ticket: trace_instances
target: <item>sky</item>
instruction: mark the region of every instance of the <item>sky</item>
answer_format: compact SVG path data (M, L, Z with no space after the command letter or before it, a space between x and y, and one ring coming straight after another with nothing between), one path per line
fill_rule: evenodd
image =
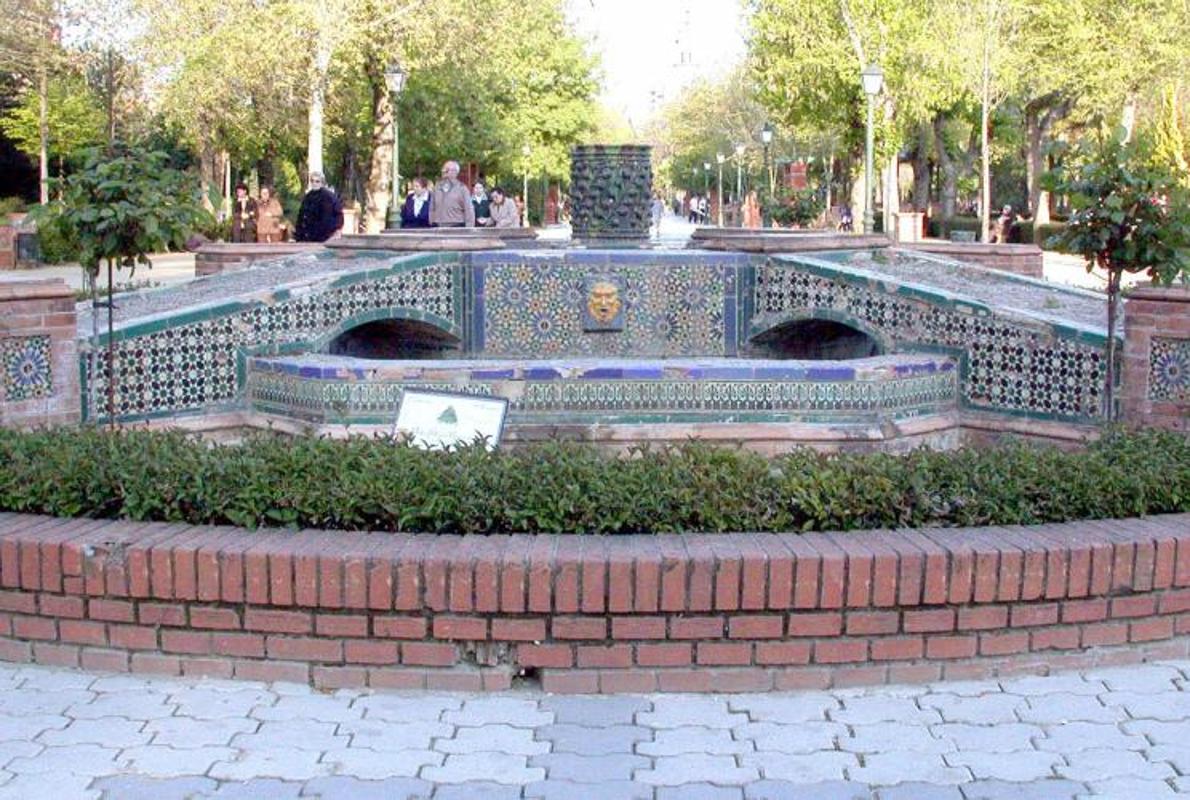
M697 78L721 76L743 58L745 22L740 0L567 0L568 13L578 32L590 39L592 49L601 55L604 74L603 100L608 107L622 113L638 131L661 105L676 98L682 87Z

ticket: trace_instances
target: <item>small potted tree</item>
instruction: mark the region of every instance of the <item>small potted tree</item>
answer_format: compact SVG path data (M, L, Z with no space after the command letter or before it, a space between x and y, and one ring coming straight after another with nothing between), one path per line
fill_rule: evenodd
M1147 273L1155 284L1167 285L1190 276L1190 201L1183 177L1161 167L1152 156L1150 146L1142 140L1129 141L1123 129L1101 139L1085 141L1062 159L1063 165L1046 176L1047 189L1068 196L1073 211L1065 229L1048 240L1047 246L1084 257L1089 272L1098 267L1107 275L1107 356L1104 393L1105 416L1114 418L1114 388L1116 377L1116 350L1115 333L1119 312L1121 280L1124 273Z

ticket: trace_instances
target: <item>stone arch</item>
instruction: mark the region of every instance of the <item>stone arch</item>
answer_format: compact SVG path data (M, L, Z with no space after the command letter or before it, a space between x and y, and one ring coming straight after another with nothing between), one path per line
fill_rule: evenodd
M776 359L821 360L843 360L871 357L886 354L893 349L887 337L868 323L832 309L817 309L784 315L767 320L763 326L756 326L749 340L751 355Z
M347 318L323 334L313 345L314 352L370 359L433 359L459 352L463 346L461 331L450 321L420 310L405 308L390 308L370 311Z

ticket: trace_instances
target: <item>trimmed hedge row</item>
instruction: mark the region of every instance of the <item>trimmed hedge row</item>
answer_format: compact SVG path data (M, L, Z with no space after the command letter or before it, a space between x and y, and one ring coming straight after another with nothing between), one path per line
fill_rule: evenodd
M551 443L493 452L475 445L447 452L427 452L395 440L360 438L341 440L257 435L236 446L217 446L180 433L62 429L30 432L0 431L0 510L66 516L218 524L454 533L519 532L584 533L774 531L1035 523L1190 511L1190 440L1176 433L1111 433L1081 452L1016 444L951 452L920 450L907 454L822 454L807 449L772 459L741 451L695 443L669 448L636 450L631 457L612 457L588 445Z

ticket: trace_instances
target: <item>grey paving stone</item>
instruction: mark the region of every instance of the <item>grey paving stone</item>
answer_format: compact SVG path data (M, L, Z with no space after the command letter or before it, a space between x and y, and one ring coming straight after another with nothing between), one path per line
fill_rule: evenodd
M1173 766L1180 775L1190 775L1190 736L1181 740L1185 743L1181 745L1159 745L1145 750L1144 755L1148 761L1167 763Z
M1058 724L1074 721L1113 723L1128 718L1120 706L1105 706L1097 696L1084 694L1057 693L1030 697L1023 708L1018 709L1018 715L1022 721L1043 724Z
M380 780L397 777L415 778L423 767L440 766L445 760L444 754L423 749L411 749L383 752L360 748L330 750L322 755L322 762L333 766L336 773L369 780Z
M660 696L655 699L652 711L637 714L638 725L655 728L674 728L692 726L730 729L749 723L748 715L730 711L727 699L723 698L696 696Z
M173 715L177 705L166 702L166 695L153 693L119 692L98 695L93 701L72 704L66 711L66 715L78 719L90 719L118 717L134 720L147 720L163 718Z
M740 788L718 786L702 783L704 784L691 784L674 787L660 787L656 793L657 800L741 800L743 793Z
M524 797L528 800L653 800L654 792L652 787L634 783L629 781L607 781L596 784L586 784L548 780L526 786L524 790Z
M732 711L747 713L753 721L768 721L788 724L816 720L825 720L827 711L840 709L841 704L839 699L827 693L808 693L792 695L741 695L728 698L729 707Z
M43 749L45 745L27 741L9 741L5 742L0 742L0 767L4 767L15 758L30 758L39 754Z
M353 777L333 776L313 779L307 782L302 789L301 797L316 797L322 800L411 800L430 797L433 788L428 782L410 778L394 778L386 780L363 780Z
M1111 779L1111 780L1089 783L1090 793L1077 795L1077 797L1107 797L1113 800L1152 800L1176 795L1173 789L1167 782L1122 778Z
M853 725L872 724L882 722L921 723L928 724L943 721L936 709L918 707L917 698L909 697L892 697L880 695L866 695L843 700L843 708L827 712L832 721Z
M353 706L361 710L365 719L379 719L399 722L414 721L439 721L443 713L460 709L463 701L461 697L443 695L415 696L388 694L363 695L352 702Z
M1080 793L1087 791L1082 784L1070 781L1054 779L1029 783L1012 783L1000 781L978 781L962 785L960 788L966 800L1070 800Z
M139 776L127 776L122 775L99 778L91 786L101 791L104 800L188 800L196 796L206 797L216 789L217 783L210 778L195 776L166 779L156 779Z
M1038 749L1062 753L1069 753L1092 749L1123 750L1143 750L1148 744L1143 736L1126 734L1120 727L1108 724L1074 722L1047 728L1045 737L1035 741Z
M301 750L322 751L347 747L349 743L349 736L336 734L337 723L303 720L262 722L255 733L238 734L232 738L230 746L244 750L277 749L289 748Z
M686 753L729 754L740 754L754 751L754 743L748 739L736 739L732 737L732 731L722 729L692 728L657 729L653 741L645 741L637 745L637 752L644 755L657 756L676 755Z
M915 783L905 783L892 787L885 787L878 790L875 795L875 800L965 800L959 788L954 786L940 786L931 784Z
M3 708L4 714L13 716L65 714L74 717L80 716L72 712L76 708L94 701L98 695L90 691L79 689L50 690L21 688L15 691L5 693Z
M844 781L831 781L816 783L802 783L772 780L762 780L745 786L744 795L747 800L871 800L873 796L867 785Z
M146 745L123 750L120 754L120 763L133 772L149 776L166 778L193 775L204 775L216 762L232 760L237 752L227 747L214 747L177 749L161 745Z
M72 670L68 670L45 667L34 667L30 666L16 671L13 676L18 679L22 689L49 692L56 692L87 689L103 677L98 679L94 674Z
M941 755L903 752L886 752L865 756L863 767L854 767L847 770L847 778L874 786L890 786L908 782L948 785L963 783L972 779L970 773L965 767L953 767L946 764Z
M513 787L489 782L474 782L448 786L438 786L432 796L436 800L516 800L521 797L521 787L517 786Z
M251 714L254 718L267 721L309 720L339 723L362 718L364 708L351 705L354 697L312 694L311 695L282 697L275 704L269 705L256 704Z
M57 715L38 714L22 715L3 713L0 717L0 742L9 741L25 741L32 740L50 729L57 729L66 727L72 720L68 717Z
M933 733L943 739L953 742L959 750L998 753L1035 749L1033 740L1045 736L1044 730L1040 726L1018 723L1011 723L988 726L959 723L947 723L930 727Z
M171 689L189 688L184 683L172 684L166 679L156 679L148 677L129 675L107 675L97 678L90 676L90 682L88 686L92 691L103 693L119 693L123 692L168 694Z
M1000 685L1003 691L1008 693L1029 696L1057 694L1096 695L1106 691L1106 685L1101 680L1088 680L1078 673L1065 673L1060 675L1044 676L1026 676L1001 680Z
M299 797L302 789L302 784L298 783L274 779L258 779L242 782L234 782L221 784L217 790L210 795L211 800L261 800L266 797L270 800L288 800Z
M487 724L480 727L458 727L453 738L440 738L435 741L434 750L445 753L467 753L490 752L529 756L549 752L550 746L548 742L534 739L534 729L514 727L506 724Z
M169 717L148 721L144 726L143 731L152 736L152 744L169 746L180 749L228 745L237 734L247 734L255 732L261 723L250 719L224 719L202 720L184 717Z
M553 752L568 752L586 755L595 755L633 752L637 743L652 740L654 732L650 729L637 726L614 726L599 728L590 728L567 724L541 726L535 732L537 739L550 743Z
M86 800L100 797L99 789L88 789L94 778L88 775L83 775L60 771L56 773L16 775L0 787L0 800L67 800Z
M459 783L479 781L520 785L545 780L545 770L538 767L528 767L526 757L501 753L480 752L448 755L441 766L429 766L422 769L420 777L435 783Z
M1110 692L1101 696L1107 706L1122 706L1129 716L1135 719L1153 719L1167 721L1174 721L1190 719L1190 692L1174 691L1148 693L1128 692Z
M395 722L376 719L362 719L343 723L338 726L337 733L341 735L350 735L350 748L367 748L372 750L397 752L408 749L430 750L435 739L452 737L456 729L444 723L427 721Z
M650 700L642 697L624 696L590 697L551 696L541 699L540 708L545 711L552 712L556 723L580 725L586 727L603 727L634 724L636 713L651 710L652 704Z
M516 727L533 728L553 723L553 713L541 710L535 700L501 697L484 697L486 698L467 699L460 710L443 712L442 721L452 725L472 727L493 724L504 724Z
M874 753L889 749L893 745L899 750L911 752L934 753L942 753L956 750L954 743L950 740L935 737L928 726L886 722L869 725L857 725L852 728L852 736L839 738L838 743L842 750L858 753Z
M1084 673L1084 678L1093 681L1102 681L1110 690L1140 693L1159 693L1174 690L1173 680L1184 676L1176 667L1165 665L1147 665L1143 668L1124 667L1094 670Z
M944 756L945 761L952 766L968 768L976 779L990 779L1017 782L1027 782L1047 779L1053 777L1055 768L1064 763L1062 757L1054 753L1034 751L1020 751L1007 753L985 753L971 752L951 753Z
M278 701L276 695L263 690L247 689L240 691L228 691L211 687L200 686L171 693L168 701L178 704L178 715L200 719L219 719L223 718L240 719L248 716L255 707Z
M1121 727L1126 733L1142 735L1146 737L1155 744L1166 744L1181 745L1190 741L1190 720L1167 721L1147 720L1132 720L1122 723Z
M741 785L759 779L760 775L756 767L737 766L735 758L727 756L685 754L684 755L660 757L655 760L653 767L639 770L634 774L634 781L661 786L678 786L689 783L713 783L719 785Z
M848 728L841 723L831 722L810 722L786 725L767 722L745 724L733 732L739 739L753 741L758 751L789 753L803 753L835 749L838 741L848 736Z
M1128 778L1163 781L1175 776L1175 770L1168 764L1160 761L1154 762L1145 759L1141 753L1131 751L1109 750L1087 750L1066 755L1068 766L1059 767L1057 771L1062 777L1087 782L1108 780L1115 778Z
M53 747L46 747L35 756L14 758L5 767L6 771L19 775L24 774L40 774L68 772L75 775L98 777L120 772L117 762L119 749L109 749L90 744Z
M146 723L143 721L118 718L74 720L64 729L53 729L43 732L37 739L48 745L92 744L114 748L129 747L147 744L151 738L151 734L143 731Z
M641 756L622 754L595 756L583 756L570 753L552 753L530 757L528 764L532 767L541 767L545 769L547 780L565 781L574 783L593 784L609 781L631 781L635 770L646 768L650 765L649 759Z
M991 694L972 697L966 697L949 694L930 694L919 699L922 706L937 709L945 722L984 724L1009 723L1018 720L1017 711L1026 705L1025 700L1019 696L1004 694Z
M320 761L321 752L314 750L303 750L291 748L251 750L241 753L236 759L217 763L207 772L210 776L223 781L248 781L258 778L275 778L305 781L332 773L332 765Z
M858 768L860 761L854 754L835 751L822 751L808 754L785 754L775 757L770 753L754 753L738 757L740 766L753 768L765 779L787 781L797 783L819 783L829 781L841 781L845 779L847 770Z

